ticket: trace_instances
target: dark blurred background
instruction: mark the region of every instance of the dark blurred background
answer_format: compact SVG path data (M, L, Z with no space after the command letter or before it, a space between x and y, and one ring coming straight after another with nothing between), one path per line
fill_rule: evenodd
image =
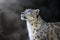
M28 40L28 38L29 40L26 26L26 22L21 20L20 17L21 12L28 8L35 9L40 9L41 11L40 10L40 15L43 20L47 22L59 22L60 20L60 9L59 5L60 7L59 2L58 0L0 0L0 40Z

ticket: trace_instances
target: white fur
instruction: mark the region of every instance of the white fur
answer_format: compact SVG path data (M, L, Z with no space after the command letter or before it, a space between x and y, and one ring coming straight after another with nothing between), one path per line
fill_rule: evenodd
M32 29L30 24L27 20L26 23L27 21L27 26L29 37L30 40L34 40L33 39Z

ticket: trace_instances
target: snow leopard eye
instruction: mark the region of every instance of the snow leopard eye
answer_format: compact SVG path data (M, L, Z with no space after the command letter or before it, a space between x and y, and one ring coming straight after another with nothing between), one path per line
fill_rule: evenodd
M29 10L28 12L30 12Z
M31 11L28 11L27 14L31 14Z

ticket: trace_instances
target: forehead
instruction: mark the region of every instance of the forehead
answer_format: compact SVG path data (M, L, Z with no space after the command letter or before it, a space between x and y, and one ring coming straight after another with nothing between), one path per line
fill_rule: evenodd
M34 10L32 9L27 9L23 12L32 12Z

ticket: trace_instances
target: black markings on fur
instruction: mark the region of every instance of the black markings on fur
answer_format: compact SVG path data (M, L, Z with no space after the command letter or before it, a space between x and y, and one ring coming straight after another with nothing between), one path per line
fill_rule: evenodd
M39 40L40 36L38 35L34 37L36 38L34 39L38 38Z
M37 28L37 25L36 26Z
M42 37L45 39L45 36Z
M34 16L33 18L35 18Z
M50 29L50 27L46 28L49 29Z
M40 32L40 36L42 37L43 36L43 32Z
M42 37L41 40L43 40Z
M30 24L33 25L33 24L34 23Z
M48 32L43 32L46 34Z
M45 36L43 36L43 40L46 40Z
M29 22L31 22L30 20Z
M35 38L36 40L36 35Z
M49 30L48 31L49 33Z
M33 33L35 32L34 30Z
M47 28L48 32L50 31L50 27Z
M35 39L34 38L34 40L35 40Z
M38 29L35 31L40 31Z
M33 21L35 20L30 20Z
M46 23L47 27L48 26L50 25Z
M51 23L51 27L54 28L54 27Z
M53 34L53 30L51 30L51 34Z
M51 37L51 40L53 40L53 37Z
M43 36L41 35L40 35L41 37Z
M42 34L43 34L43 32L39 32Z
M35 27L34 30L36 30Z
M47 34L47 39L49 40L49 36Z
M38 38L40 38L39 34L37 37Z
M54 26L50 26L53 28L54 28Z

